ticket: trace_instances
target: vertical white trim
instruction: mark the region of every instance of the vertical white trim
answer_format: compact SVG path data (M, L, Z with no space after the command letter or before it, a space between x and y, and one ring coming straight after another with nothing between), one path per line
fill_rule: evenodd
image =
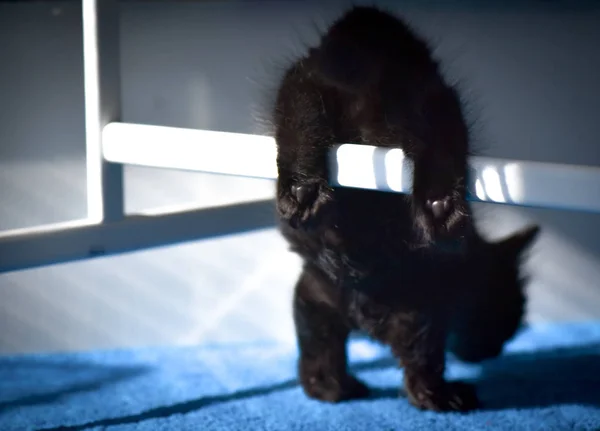
M123 165L104 162L102 154L102 131L105 125L111 122L120 120L121 111L120 88L119 10L117 0L82 0L84 63L85 113L86 131L86 157L88 218L92 222L117 221L123 218Z

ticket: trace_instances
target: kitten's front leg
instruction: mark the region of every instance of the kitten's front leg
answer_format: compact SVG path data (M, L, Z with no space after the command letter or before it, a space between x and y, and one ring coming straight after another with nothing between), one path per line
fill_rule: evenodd
M325 279L313 270L305 269L302 274L296 286L294 297L294 319L300 355L298 369L300 383L305 393L311 398L334 403L346 400L367 397L369 390L366 385L348 372L347 365L346 346L349 330L332 300L330 294L332 287Z
M410 313L397 316L397 324L393 335L392 348L404 368L404 385L411 403L421 409L437 411L467 411L477 408L479 404L474 387L466 383L460 382L449 382L444 379L445 361L445 332L443 324L424 314L416 313Z

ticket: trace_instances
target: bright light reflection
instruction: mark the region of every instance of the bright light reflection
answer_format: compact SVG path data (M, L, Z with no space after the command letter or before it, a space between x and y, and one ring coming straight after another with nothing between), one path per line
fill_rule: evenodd
M476 195L481 201L485 201L487 199L483 185L481 180L478 178L475 183L475 187Z
M489 200L496 202L506 202L506 199L502 190L501 178L495 166L486 166L483 170L481 175L484 189Z
M104 156L107 160L121 163L217 173L272 179L277 179L276 156L277 152L274 140L267 136L156 126L121 123L112 123L103 128Z
M407 192L405 183L403 185L403 166L405 158L403 151L400 149L393 149L386 152L385 159L386 180L389 188L394 191L401 192Z
M503 169L505 180L507 187L510 200L514 203L521 203L523 200L524 194L522 178L522 173L521 166L517 163L510 163L505 165Z
M337 159L338 173L337 181L339 185L349 187L356 187L368 189L377 189L373 158L376 147L363 145L349 144L344 144L338 147L336 155Z

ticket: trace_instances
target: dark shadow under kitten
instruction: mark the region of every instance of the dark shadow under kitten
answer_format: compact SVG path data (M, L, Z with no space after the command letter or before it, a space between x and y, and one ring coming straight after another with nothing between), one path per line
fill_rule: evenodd
M347 372L346 343L350 330L363 329L374 339L389 344L405 371L405 388L413 405L433 410L468 410L479 406L473 386L444 380L446 345L466 360L481 360L499 354L505 341L514 334L522 318L524 304L523 285L519 272L520 256L537 234L536 226L497 243L488 243L477 233L466 197L466 182L469 135L457 92L444 81L426 43L395 16L371 7L354 7L337 20L322 37L320 44L294 63L285 73L277 93L273 118L278 154L277 206L281 232L305 263L296 287L293 308L299 348L299 379L306 393L314 398L333 402L367 395L367 387ZM401 148L414 164L413 192L409 195L345 188L332 188L328 181L328 153L341 142Z

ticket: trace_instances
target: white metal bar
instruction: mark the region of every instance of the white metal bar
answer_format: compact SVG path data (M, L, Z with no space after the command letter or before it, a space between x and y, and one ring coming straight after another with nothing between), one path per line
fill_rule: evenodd
M216 173L272 179L277 179L276 156L276 149L272 139L265 136L192 129L123 123L110 123L103 129L103 156L108 161L118 163Z
M127 252L155 247L272 227L275 220L273 200L265 200L219 207L197 209L183 212L154 215L143 215L129 216L120 221L85 225L80 222L18 232L3 232L0 236L0 273L101 256Z
M469 161L470 169L467 187L470 193L469 200L473 201L498 203L519 206L592 212L600 212L600 167L584 166L482 157L472 157ZM412 186L412 165L399 149L391 149L351 144L345 144L336 148L332 156L332 175L330 180L334 185L393 192L410 193Z
M177 213L127 217L123 220L94 225L69 224L56 227L0 233L0 272L87 258L103 254L117 253L274 226L273 201L263 201L220 208L209 208ZM275 143L271 137L118 123L112 123L103 128L103 156L112 162L134 164L156 167L182 169L273 179L277 176ZM470 162L472 168L471 183L472 199L477 200L518 205L600 212L600 168L473 157ZM330 180L334 185L403 193L411 193L411 165L400 149L388 149L344 143L331 151L332 176Z
M84 78L85 100L87 187L88 219L93 222L112 221L122 220L124 214L123 191L123 165L106 162L102 156L102 130L106 124L120 120L121 112L119 40L119 9L117 0L82 0L84 62Z
M112 162L157 167L181 169L273 179L277 178L275 142L271 137L265 136L120 123L111 123L104 128L103 156ZM478 157L471 157L470 162L471 171L469 188L472 200L535 207L600 212L600 167L595 167ZM412 186L412 165L400 149L389 149L353 144L342 144L333 150L330 158L332 174L329 181L334 185L410 194Z

